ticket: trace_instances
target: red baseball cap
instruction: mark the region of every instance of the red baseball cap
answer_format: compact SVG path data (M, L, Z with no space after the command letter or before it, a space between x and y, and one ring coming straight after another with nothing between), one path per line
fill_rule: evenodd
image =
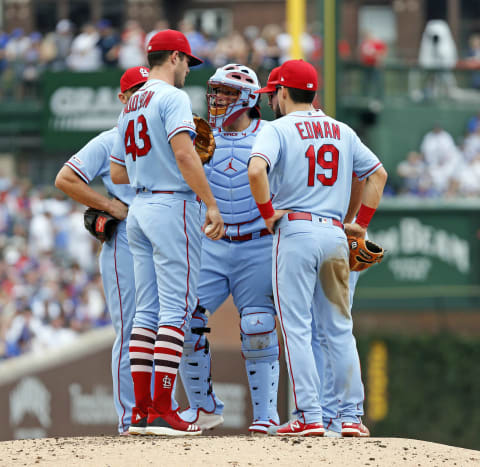
M120 88L122 93L126 91L139 84L143 84L148 80L149 72L149 68L142 66L138 66L127 69L122 76L120 80Z
M267 84L267 86L256 91L253 92L255 93L266 93L275 92L276 88L276 86L278 83L280 67L274 67L276 68L272 69L268 77Z
M279 74L278 85L298 89L310 91L316 91L318 87L318 79L316 70L311 64L302 60L288 60L280 67Z
M203 60L193 55L192 54L190 45L185 35L181 31L167 29L159 32L154 35L149 42L147 48L147 54L159 51L174 51L176 50L185 54L189 57L189 66L195 66L203 63Z

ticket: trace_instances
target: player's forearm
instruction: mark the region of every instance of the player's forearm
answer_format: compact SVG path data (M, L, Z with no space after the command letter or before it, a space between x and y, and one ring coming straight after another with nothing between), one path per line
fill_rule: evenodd
M379 169L367 178L363 192L362 200L362 204L371 208L376 209L378 206L382 197L384 188L388 177L387 173L383 167L380 167Z
M178 151L175 154L177 165L184 179L189 186L200 198L208 208L216 207L216 201L212 193L209 185L202 165L198 156L195 152L192 145L192 151Z
M128 184L130 183L126 167L123 166L110 161L110 175L113 183L116 184Z
M71 168L64 166L57 175L55 182L55 186L74 200L89 207L109 212L111 200L97 192L77 176Z
M257 204L262 204L267 203L270 199L270 191L268 178L266 168L266 163L260 158L255 157L251 159L248 169L248 174L251 192Z
M365 180L359 181L355 175L352 179L352 183L350 201L348 209L344 219L344 223L352 223L354 219L357 214L359 209L362 202L362 197L365 184Z

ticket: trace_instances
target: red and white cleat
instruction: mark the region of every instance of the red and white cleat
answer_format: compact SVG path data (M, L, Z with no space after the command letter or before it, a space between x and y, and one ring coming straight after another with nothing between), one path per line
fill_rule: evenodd
M342 437L369 437L370 433L367 427L361 422L357 423L348 422L344 422L342 425L342 431L341 433Z
M202 431L197 425L187 422L181 419L176 411L171 411L161 414L157 412L153 408L149 408L146 432L147 435L187 436L201 435Z
M127 432L134 435L145 435L146 428L147 424L147 414L138 408L133 406L132 413L132 417L131 424Z
M305 424L298 420L294 420L285 426L277 430L276 435L279 436L323 436L325 431L323 426L320 422Z

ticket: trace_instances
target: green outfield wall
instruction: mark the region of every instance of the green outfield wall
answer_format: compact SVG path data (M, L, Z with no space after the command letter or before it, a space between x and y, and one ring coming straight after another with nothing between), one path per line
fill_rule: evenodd
M463 338L449 334L433 335L412 337L391 335L362 336L357 340L362 366L362 375L365 386L365 416L364 420L374 437L396 437L418 439L480 450L480 367L478 363L480 356L480 340Z

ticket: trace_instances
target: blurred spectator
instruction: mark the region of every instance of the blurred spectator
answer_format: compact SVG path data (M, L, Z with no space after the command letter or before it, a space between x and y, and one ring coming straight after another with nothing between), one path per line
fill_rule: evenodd
M97 46L99 39L99 34L96 28L91 24L84 25L80 34L73 39L71 46L71 51L67 59L67 65L74 71L95 71L101 67L101 53L99 47Z
M408 194L416 196L428 197L434 195L432 183L429 172L427 170L427 166L421 153L414 151L409 152L405 161L403 161L398 165L397 170L398 175L403 179L403 186L400 192L404 194Z
M202 32L196 30L192 22L184 18L180 23L179 30L184 33L188 40L193 54L194 55L204 59L204 63L207 65L211 63L211 50L209 50L210 43Z
M420 148L426 162L428 172L432 181L433 187L439 194L445 194L449 190L451 179L461 164L463 159L462 155L455 143L453 137L438 124L436 124L433 129L426 134L421 143Z
M103 19L98 22L97 26L100 34L100 37L97 45L100 49L103 65L109 67L113 67L117 66L118 62L119 48L120 40L112 26L110 20L106 19Z
M463 148L465 159L468 163L472 162L472 161L480 156L480 125L478 122L473 132L467 135L464 141Z
M387 54L388 49L386 43L380 39L373 36L369 31L365 31L360 46L360 62L366 67L364 75L364 80L363 87L364 95L381 99L383 98L384 88L382 67Z
M57 23L55 31L50 39L52 43L51 47L53 48L52 52L53 58L51 66L54 71L60 71L67 68L67 59L69 55L73 39L72 23L67 19L62 19Z
M279 45L277 39L282 32L282 30L280 26L276 24L267 24L262 30L259 38L254 43L256 49L262 57L262 65L268 69L273 69L281 64L282 50Z
M118 64L123 69L127 69L131 67L140 66L146 64L145 41L145 34L139 23L133 20L129 20L126 24L125 28L121 36L121 42L119 49Z
M246 63L249 55L249 48L246 41L238 31L233 31L227 36L219 39L213 53L213 58L212 58L214 66L219 67L229 63Z
M456 85L455 77L451 71L456 65L457 61L457 52L455 43L448 24L443 20L431 20L427 24L421 40L419 55L419 65L426 70L431 70L427 75L424 87L424 97L429 98L433 97L435 98L444 95L448 95Z

